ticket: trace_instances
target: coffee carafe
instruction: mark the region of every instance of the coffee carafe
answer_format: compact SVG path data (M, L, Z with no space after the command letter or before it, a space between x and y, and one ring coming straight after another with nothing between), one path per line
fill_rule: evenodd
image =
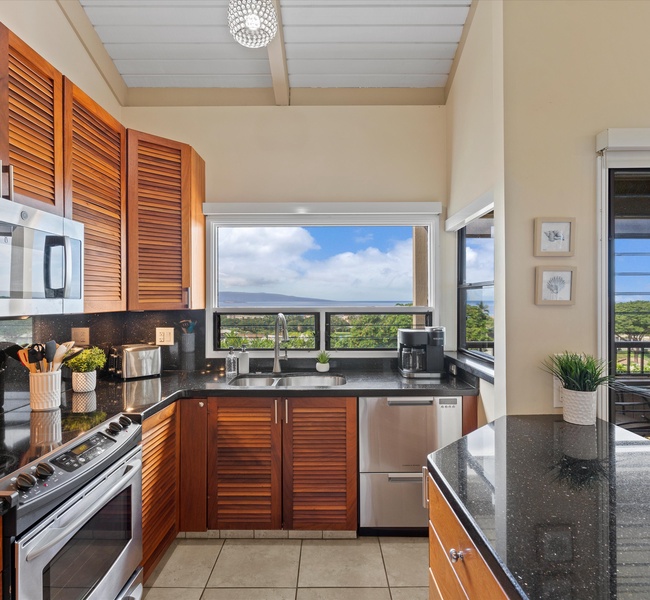
M445 328L440 326L428 326L421 329L398 329L398 370L403 377L412 378L423 378L440 379L444 371L444 348Z

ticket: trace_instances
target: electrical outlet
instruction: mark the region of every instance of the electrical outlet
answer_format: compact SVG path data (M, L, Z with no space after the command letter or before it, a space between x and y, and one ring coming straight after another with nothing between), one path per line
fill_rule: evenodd
M157 345L174 345L174 327L156 327L156 335L155 337Z
M560 379L554 376L553 379L553 404L554 408L563 408L563 402L561 398L561 392L560 394L561 384Z
M89 327L77 328L72 327L71 330L71 338L77 346L90 346L90 331Z

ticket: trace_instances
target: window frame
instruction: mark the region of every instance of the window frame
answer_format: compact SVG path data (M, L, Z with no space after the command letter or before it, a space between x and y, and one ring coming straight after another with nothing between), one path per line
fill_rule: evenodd
M326 349L327 337L325 328L326 313L361 312L432 314L431 321L438 326L440 299L439 281L439 217L442 207L440 202L330 202L326 203L207 203L203 205L203 212L206 217L206 323L214 323L214 312L238 313L254 312L259 308L233 306L219 308L217 283L218 263L217 248L218 244L217 233L219 227L318 226L414 226L427 227L429 256L428 267L428 306L412 307L406 311L404 306L386 307L333 306L321 307L310 306L272 307L271 312L307 312L319 314L321 334L317 350L291 350L291 357L300 358L312 357L320 351ZM379 358L396 356L396 351L380 350L327 350L335 357ZM215 350L214 345L214 327L208 327L206 333L206 358L223 358L228 350ZM258 357L272 356L273 350L254 350ZM270 307L260 307L259 312L268 313Z
M490 354L473 349L467 347L466 330L466 295L468 291L490 287L494 288L495 284L494 280L488 281L474 282L466 283L466 229L468 225L478 219L482 218L494 210L492 206L482 214L467 222L457 230L457 348L458 352L472 357L493 365L495 359L494 354Z

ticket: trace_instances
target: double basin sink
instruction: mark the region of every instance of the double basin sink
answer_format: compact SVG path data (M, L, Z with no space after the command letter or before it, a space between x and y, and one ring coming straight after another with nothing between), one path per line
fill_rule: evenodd
M249 387L261 387L265 388L274 387L332 387L346 384L346 377L339 375L329 374L325 375L297 373L275 374L251 374L235 376L228 384L232 386Z

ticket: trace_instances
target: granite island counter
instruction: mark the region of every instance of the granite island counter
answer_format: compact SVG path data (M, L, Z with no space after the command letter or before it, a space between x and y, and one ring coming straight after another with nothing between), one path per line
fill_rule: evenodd
M442 497L468 535L471 543L465 545L456 537L436 533L447 562L444 566L456 585L472 578L472 544L476 548L508 598L596 600L614 598L647 599L650 595L650 441L601 420L593 427L564 423L561 415L504 416L427 457L431 480L430 490ZM436 516L445 513L432 505L432 531L436 530ZM453 553L466 551L466 558L454 561ZM489 596L468 594L469 598L485 598Z

